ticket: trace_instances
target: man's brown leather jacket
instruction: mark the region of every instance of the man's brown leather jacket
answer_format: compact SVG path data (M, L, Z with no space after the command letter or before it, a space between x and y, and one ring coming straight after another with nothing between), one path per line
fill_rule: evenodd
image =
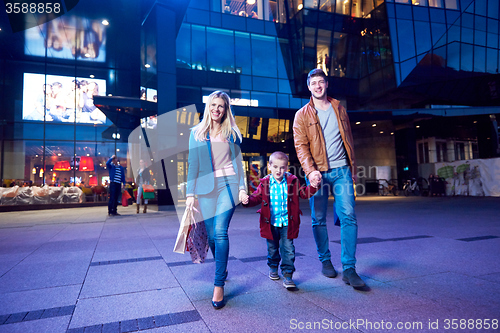
M311 97L310 102L300 109L296 113L293 125L293 132L296 151L299 160L307 177L312 172L316 170L323 172L328 170L328 159L326 149L325 141L318 116ZM354 150L353 140L350 123L346 109L340 105L338 100L328 97L337 117L340 132L347 155L348 162L354 179L356 179L356 164Z

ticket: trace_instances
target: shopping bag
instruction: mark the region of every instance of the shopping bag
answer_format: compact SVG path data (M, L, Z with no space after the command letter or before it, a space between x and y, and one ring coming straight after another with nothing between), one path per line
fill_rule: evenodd
M137 201L137 194L138 190L136 189L133 190L134 201Z
M142 185L144 193L145 192L154 192L154 187L152 185L144 184L145 185Z
M191 222L194 218L193 211L186 208L183 214L180 224L178 233L174 247L173 252L184 254L186 249L187 239Z
M145 199L154 199L155 197L155 196L154 192L147 192L143 191L142 194L142 198Z
M122 194L122 206L124 207L128 207L128 199L131 198L131 197L127 190L124 190Z
M193 219L188 233L187 243L187 247L190 253L191 258L193 263L202 263L205 261L209 248L207 232L204 220L203 219L199 210L193 207Z

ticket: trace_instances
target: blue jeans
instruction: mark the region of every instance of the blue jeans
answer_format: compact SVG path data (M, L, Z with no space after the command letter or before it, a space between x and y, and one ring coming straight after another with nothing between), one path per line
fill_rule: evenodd
M341 232L341 260L344 270L350 268L355 268L356 260L357 233L358 229L356 216L354 211L355 203L354 192L351 169L347 166L331 169L325 172L321 172L322 176L321 188L310 200L313 233L316 243L319 260L323 262L331 259L327 227L326 223L328 200L330 193L334 196L334 211L338 216L340 220Z
M108 204L108 214L116 214L117 210L118 200L121 193L121 183L111 182L109 185L109 190L110 196Z
M271 268L277 269L281 259L281 269L283 276L287 276L291 277L295 269L294 265L295 257L295 248L293 243L293 239L288 239L287 234L288 226L280 227L271 226L271 231L273 236L273 240L267 239L268 255L268 266ZM279 256L281 251L281 257Z
M215 187L213 191L206 195L202 195L198 196L201 212L205 222L210 249L215 259L216 264L214 285L222 287L227 276L226 272L227 266L229 249L228 230L229 224L236 206L239 202L238 195L238 181L236 176L225 176L215 178Z

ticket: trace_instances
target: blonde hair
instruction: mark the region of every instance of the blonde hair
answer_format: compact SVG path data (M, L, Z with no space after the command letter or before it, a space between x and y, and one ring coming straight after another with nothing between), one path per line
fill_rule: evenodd
M211 119L210 106L214 98L219 98L223 99L225 106L225 113L221 122L221 130L222 136L229 140L235 133L241 142L242 140L242 136L240 131L237 125L231 109L229 96L225 92L221 91L215 91L209 95L207 103L205 104L205 108L202 121L198 124L192 128L193 133L194 137L197 141L206 141L207 135L211 129L212 123Z
M287 155L284 153L280 151L276 151L271 154L269 158L269 164L272 164L274 160L282 160L287 162L288 164L289 159Z

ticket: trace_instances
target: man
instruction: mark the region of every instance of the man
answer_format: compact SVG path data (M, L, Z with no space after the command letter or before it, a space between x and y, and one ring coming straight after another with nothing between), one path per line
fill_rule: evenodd
M110 196L108 204L108 214L114 216L120 216L117 212L118 199L121 194L121 191L125 184L125 174L124 169L118 162L116 155L113 155L106 163L109 173L110 180L109 191Z
M322 69L314 69L308 74L307 83L312 96L310 102L298 111L295 116L293 127L295 146L298 158L306 175L308 182L322 181L320 189L310 200L313 234L316 242L319 259L322 263L322 272L326 277L335 278L337 273L331 262L331 256L326 221L329 192L335 197L334 208L340 219L341 229L341 260L343 268L343 281L358 289L366 285L356 272L355 268L356 260L355 256L357 241L357 219L354 211L355 201L353 183L356 176L356 168L352 135L349 119L345 108L340 105L339 101L327 96L328 80Z

